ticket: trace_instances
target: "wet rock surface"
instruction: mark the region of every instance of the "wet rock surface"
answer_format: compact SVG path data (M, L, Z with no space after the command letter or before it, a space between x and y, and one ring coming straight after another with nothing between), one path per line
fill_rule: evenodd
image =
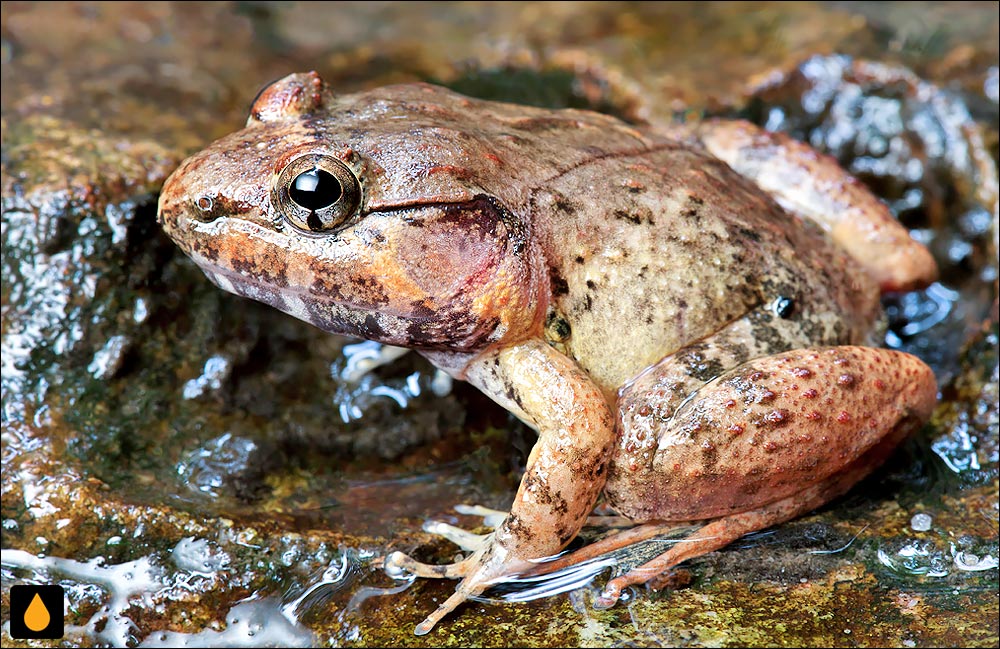
M909 7L906 12L873 3L710 5L348 3L322 8L306 3L3 3L2 38L2 583L3 644L17 646L8 629L10 585L59 582L67 587L67 645L283 644L442 645L996 645L998 517L997 122L998 22L994 3ZM822 510L690 563L667 591L638 591L607 612L590 606L604 575L568 593L521 603L513 592L469 605L426 638L413 637L412 626L454 588L449 582L395 582L377 570L378 556L398 548L424 559L447 560L456 550L419 529L428 517L470 527L480 521L451 510L458 503L507 506L533 435L465 385L434 397L432 367L410 356L380 369L358 385L343 381L345 341L217 289L160 233L155 221L156 192L177 161L239 125L259 87L291 71L312 69L344 91L399 81L429 79L484 98L604 110L635 121L662 122L714 114L746 116L827 150L874 188L933 251L943 272L939 284L889 301L889 344L918 354L936 369L943 398L931 422L870 479ZM615 560L626 566L651 549L640 547Z

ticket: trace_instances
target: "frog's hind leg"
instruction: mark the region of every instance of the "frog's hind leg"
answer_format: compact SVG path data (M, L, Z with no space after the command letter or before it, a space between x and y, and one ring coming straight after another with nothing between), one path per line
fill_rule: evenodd
M898 426L878 444L854 463L849 469L808 488L797 494L755 510L731 515L709 522L691 535L653 559L609 581L594 603L596 608L608 608L616 603L624 589L632 585L644 583L656 590L660 580L667 581L670 569L685 561L722 548L746 534L788 521L819 507L844 493L886 459L896 446L912 429L914 421L909 418ZM637 539L653 538L661 533L664 524L651 523L636 527L632 532ZM597 546L594 551L608 551Z
M655 559L610 582L601 601L610 606L625 586L653 579L680 562L720 548L747 533L789 520L842 494L884 460L901 439L929 417L936 401L936 384L932 370L914 356L890 350L863 347L839 346L786 351L746 361L689 391L681 381L692 367L679 352L635 380L619 398L620 435L618 448L610 466L605 496L621 513L637 521L680 520L709 521L702 528ZM636 538L656 527L635 530Z
M928 250L910 237L908 231L893 216L886 205L839 165L834 158L820 153L785 134L767 131L745 121L709 120L697 126L696 135L711 153L760 187L788 212L817 224L878 282L883 291L906 291L927 286L937 277L936 265Z

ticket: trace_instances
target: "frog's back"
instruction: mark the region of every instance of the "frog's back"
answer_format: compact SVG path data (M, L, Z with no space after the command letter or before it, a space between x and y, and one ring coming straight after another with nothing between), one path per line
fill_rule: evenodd
M415 83L380 88L366 93L331 98L320 115L304 120L305 130L331 149L352 149L371 163L372 177L366 179L366 206L369 212L389 207L435 203L459 203L480 194L492 196L509 206L522 204L528 190L549 178L600 158L646 151L663 139L654 133L639 130L611 116L584 110L567 109L555 110L470 98L435 85Z
M534 191L530 203L552 283L549 336L589 372L609 395L643 369L684 346L699 341L740 318L751 317L757 335L766 337L769 351L806 345L864 343L880 313L877 287L868 277L854 273L846 254L829 241L817 227L785 212L762 190L695 145L674 140L654 141L645 153L601 158L557 176ZM551 332L553 320L563 331Z

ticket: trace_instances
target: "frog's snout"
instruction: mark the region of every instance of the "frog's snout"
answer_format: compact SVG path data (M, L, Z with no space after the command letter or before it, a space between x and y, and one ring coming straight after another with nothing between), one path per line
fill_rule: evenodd
M157 214L157 223L170 235L177 231L180 219L180 213L181 207L176 198L176 187L177 183L175 180L177 173L176 171L167 179L162 188L158 199Z
M216 197L205 191L198 191L198 187L192 187L186 179L190 177L186 172L190 164L190 160L184 163L168 177L163 186L158 200L157 221L168 235L179 243L182 237L188 235L191 229L192 221L203 222L210 222L222 216L222 206Z

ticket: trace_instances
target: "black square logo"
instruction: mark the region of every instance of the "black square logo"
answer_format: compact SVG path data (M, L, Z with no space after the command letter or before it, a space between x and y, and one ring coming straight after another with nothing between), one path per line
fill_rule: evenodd
M62 586L54 585L17 585L10 588L10 624L9 629L11 637L17 639L58 639L64 636L64 590Z

